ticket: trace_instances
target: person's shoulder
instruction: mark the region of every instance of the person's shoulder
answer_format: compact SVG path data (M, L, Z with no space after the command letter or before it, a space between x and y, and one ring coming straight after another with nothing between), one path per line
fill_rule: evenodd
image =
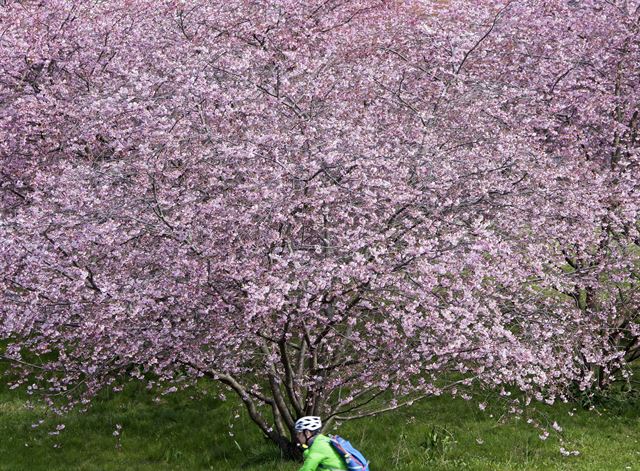
M326 435L322 434L317 436L315 442L314 440L314 444L317 443L319 448L320 447L324 448L328 447L331 447L331 438Z

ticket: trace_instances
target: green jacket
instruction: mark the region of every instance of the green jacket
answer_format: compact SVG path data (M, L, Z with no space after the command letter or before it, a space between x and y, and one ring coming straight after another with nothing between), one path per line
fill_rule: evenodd
M305 450L303 454L304 458L304 464L299 471L346 471L347 467L344 461L331 444L329 439L326 435L318 434L315 438L309 448Z

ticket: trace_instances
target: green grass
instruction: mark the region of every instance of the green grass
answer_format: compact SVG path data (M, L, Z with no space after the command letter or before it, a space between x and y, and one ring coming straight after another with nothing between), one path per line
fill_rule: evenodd
M45 414L44 409L27 409L23 395L0 387L0 470L101 470L217 470L296 471L300 464L282 461L277 450L262 438L234 399L222 402L204 386L165 397L158 403L141 387L133 385L122 393L105 395L85 414L74 413L62 419ZM563 457L559 452L558 437L553 435L546 441L539 440L537 431L522 420L500 423L490 410L482 412L473 403L447 398L433 398L401 411L377 418L344 424L338 431L353 442L372 462L372 471L447 470L640 470L640 411L637 404L605 410L606 406L596 413L578 409L572 417L568 413L576 406L563 404L547 407L544 412L561 424L567 448L580 450L580 456ZM112 434L117 423L123 425L120 444ZM48 434L61 422L66 428L57 436ZM45 423L35 428L30 426L45 415Z

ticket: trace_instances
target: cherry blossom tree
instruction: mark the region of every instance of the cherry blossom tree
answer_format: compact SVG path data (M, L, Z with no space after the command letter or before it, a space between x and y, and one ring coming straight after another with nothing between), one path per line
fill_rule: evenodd
M490 81L499 93L500 112L493 114L501 125L525 127L534 136L543 150L571 168L571 178L581 179L596 197L592 224L584 227L597 235L597 240L574 233L569 237L558 237L556 227L540 224L541 229L562 248L569 273L566 284L555 289L574 298L577 306L599 326L598 338L604 345L598 358L585 355L583 359L587 371L597 372L599 387L611 382L624 363L640 358L638 315L638 197L638 140L640 56L639 2L567 2L510 2L500 9L486 9L479 20L462 17L452 24L464 31L473 31L475 25L491 25L466 65L469 83ZM464 9L464 3L455 3L446 15L450 39L457 35L449 20ZM568 191L561 196L565 205L581 205L585 201Z
M476 388L516 388L538 400L564 397L568 383L589 388L598 370L603 381L638 355L638 110L638 5L629 1L453 1L445 4L416 1L231 0L226 2L123 0L100 2L54 0L47 2L7 1L0 9L0 134L1 182L0 235L2 357L17 374L13 386L27 384L59 410L86 403L103 387L116 387L118 378L136 378L169 392L202 376L218 381L236 394L263 433L291 455L293 421L302 414L322 414L330 424L389 411L427 396L445 393L467 395Z

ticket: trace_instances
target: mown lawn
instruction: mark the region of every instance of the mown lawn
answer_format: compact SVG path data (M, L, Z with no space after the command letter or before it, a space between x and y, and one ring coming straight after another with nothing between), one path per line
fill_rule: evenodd
M215 395L206 393L206 386L164 397L159 404L141 387L128 387L125 392L103 397L86 414L73 414L62 419L45 415L42 409L28 409L22 396L0 385L0 470L219 470L296 471L300 464L281 461L277 450L263 440L234 399L223 403ZM405 470L519 470L640 470L640 411L637 403L612 409L605 405L593 413L578 408L570 415L574 405L558 404L543 411L562 425L566 449L580 451L578 456L561 456L558 436L551 435L546 441L539 440L537 431L522 420L500 423L497 410L480 411L473 403L447 398L433 398L407 409L381 417L343 425L338 432L353 441L372 462L372 471ZM122 426L121 441L112 435L117 423ZM62 422L66 427L57 435L49 435ZM31 428L43 415L47 418L41 425Z

